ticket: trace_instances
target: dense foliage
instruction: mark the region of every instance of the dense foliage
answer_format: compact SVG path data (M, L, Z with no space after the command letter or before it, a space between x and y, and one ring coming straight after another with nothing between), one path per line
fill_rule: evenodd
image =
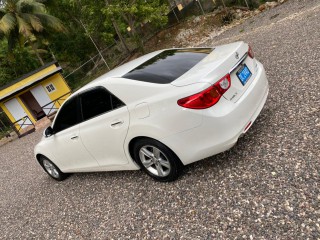
M8 55L11 59L15 58L13 53L18 44L19 47L30 46L41 64L44 65L44 62L40 55L41 50L40 49L41 45L47 45L46 42L47 36L54 32L62 32L66 30L60 20L46 12L46 9L44 4L35 0L7 0L2 8L0 8L0 33L6 38L8 47Z
M30 71L35 69L45 63L57 59L64 69L66 75L89 60L89 64L87 64L74 74L67 78L72 87L77 87L78 75L81 71L84 76L90 75L92 69L96 69L101 63L106 62L112 67L120 62L133 51L137 49L144 53L144 42L154 33L167 25L169 9L168 3L174 1L166 0L58 0L0 0L0 86L5 84ZM252 5L262 0L216 0L218 4L243 4L247 2ZM101 50L105 59L102 58L102 54L98 55L97 49Z
M99 0L95 1L87 0L4 0L0 10L0 36L2 40L0 46L0 86L16 78L16 77L37 67L45 62L52 61L52 57L56 58L68 70L76 67L97 54L97 50L94 44L100 49L106 49L113 44L117 44L115 51L128 53L138 47L143 51L143 46L141 26L147 24L158 27L166 25L168 9L166 1L156 0Z

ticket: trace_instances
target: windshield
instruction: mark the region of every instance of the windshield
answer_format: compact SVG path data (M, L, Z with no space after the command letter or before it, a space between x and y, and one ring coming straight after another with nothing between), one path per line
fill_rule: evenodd
M212 52L213 48L195 48L191 49L178 49L166 50L145 62L129 72L122 77L124 78L141 81L162 84L166 84L170 83L178 78L189 70L209 54Z

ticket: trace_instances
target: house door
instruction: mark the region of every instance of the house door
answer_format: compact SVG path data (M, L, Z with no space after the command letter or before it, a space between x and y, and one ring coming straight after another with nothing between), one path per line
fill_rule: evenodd
M29 111L33 116L36 120L40 120L42 118L46 116L46 115L37 101L31 93L32 92L28 91L21 95L19 97L27 108L28 108Z
M42 109L45 113L47 115L53 112L54 112L54 105L48 95L44 89L41 85L40 85L36 87L30 90L30 91L34 97L40 105L42 108L44 105L46 107ZM51 104L49 104L50 102ZM46 105L48 104L50 105Z
M16 122L18 120L20 120L17 124L19 124L23 126L20 128L25 128L29 125L23 125L21 124L32 124L32 123L28 118L25 122L23 121L25 120L21 120L23 117L27 116L27 113L26 113L21 105L16 98L14 98L4 103L4 104L14 118Z

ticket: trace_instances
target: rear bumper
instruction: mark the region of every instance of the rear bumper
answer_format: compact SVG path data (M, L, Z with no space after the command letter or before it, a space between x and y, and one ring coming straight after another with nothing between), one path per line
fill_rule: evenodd
M246 91L237 102L233 103L223 98L214 106L203 111L203 120L201 125L195 128L169 136L160 140L174 151L185 165L219 153L229 149L235 144L240 136L248 130L246 128L250 122L253 123L261 111L266 101L269 89L266 75L262 64L258 62L258 71L256 76Z

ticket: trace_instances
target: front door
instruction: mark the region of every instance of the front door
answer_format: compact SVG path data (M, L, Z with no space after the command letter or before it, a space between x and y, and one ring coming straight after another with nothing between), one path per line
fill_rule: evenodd
M62 171L88 171L91 169L96 169L99 165L97 162L89 153L84 147L79 136L79 125L76 125L65 130L57 133L52 136L53 144L52 144L57 164Z
M51 141L50 145L53 149L53 154L55 155L57 164L62 171L84 171L96 168L100 165L97 162L90 154L83 145L79 133L79 112L78 101L77 97L73 97L66 102L62 107L57 116L54 122L53 127L55 134L48 138L47 141Z
M53 112L55 110L51 110L54 109L54 105L48 95L44 89L41 85L40 85L36 87L30 90L30 91L34 97L43 109L43 110L45 113L47 115ZM46 105L48 106L45 106Z
M33 116L36 120L39 120L45 116L46 116L41 107L34 97L31 93L30 91L29 91L19 96L21 100L22 100L24 104L28 109L29 111Z
M22 129L32 125L32 123L29 118L27 118L23 119L23 118L28 116L19 102L16 98L14 98L4 103L5 106L9 111L16 121L21 120L16 124L19 124L20 125Z

